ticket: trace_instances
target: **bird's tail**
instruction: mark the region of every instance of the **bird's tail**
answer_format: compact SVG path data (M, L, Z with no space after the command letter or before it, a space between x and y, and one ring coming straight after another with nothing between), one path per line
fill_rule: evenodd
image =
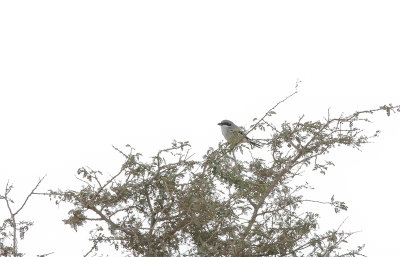
M248 141L252 147L254 147L261 148L262 146L262 145L254 140L250 139L248 139Z

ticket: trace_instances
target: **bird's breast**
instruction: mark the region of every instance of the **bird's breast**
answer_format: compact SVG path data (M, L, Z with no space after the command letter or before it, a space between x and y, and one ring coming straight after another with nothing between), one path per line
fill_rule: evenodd
M230 129L224 126L221 126L221 130L224 137L228 142L229 140L231 135L231 131L229 130Z

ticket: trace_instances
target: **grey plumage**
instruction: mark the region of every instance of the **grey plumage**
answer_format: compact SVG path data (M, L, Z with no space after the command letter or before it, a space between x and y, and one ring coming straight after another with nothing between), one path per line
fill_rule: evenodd
M242 143L246 142L250 144L255 147L260 147L262 146L253 140L247 137L242 129L229 120L223 120L218 124L221 128L221 130L224 137L228 142L232 142L237 143L233 140L237 139L238 141L240 137L244 137L243 138L240 143Z

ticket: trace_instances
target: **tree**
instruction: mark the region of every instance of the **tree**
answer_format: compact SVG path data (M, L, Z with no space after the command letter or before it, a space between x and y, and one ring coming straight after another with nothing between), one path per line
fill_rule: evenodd
M120 170L108 178L99 171L81 167L77 172L82 185L81 190L52 190L48 193L57 204L73 204L64 222L76 230L87 223L93 223L97 226L90 233L92 247L84 256L96 253L100 244L108 244L133 256L321 256L362 256L362 246L352 250L341 249L343 244L352 233L343 231L340 227L324 232L318 231L318 213L298 210L308 201L301 193L310 188L307 183L297 184L293 180L306 172L318 171L324 174L333 163L323 157L332 149L341 146L360 148L372 138L378 136L379 131L369 136L360 128L363 122L368 122L367 116L382 111L389 115L400 110L399 106L386 105L378 108L335 117L329 115L320 121L307 121L303 115L294 122L285 122L279 125L274 124L266 118L276 114L275 108L287 98L268 110L262 119L257 119L248 132L229 143L220 143L216 149L210 148L201 160L194 160L188 142L173 142L171 147L160 151L148 161L142 161L143 157L128 145L128 152L115 148L125 159ZM262 158L254 156L248 145L236 143L256 129L262 131L266 138L258 140L263 144ZM347 209L346 203L331 198L328 202L336 212Z
M18 251L18 237L20 240L24 239L26 233L33 224L33 221L17 221L16 217L22 210L26 205L31 196L33 195L45 177L41 177L35 186L32 190L26 197L23 203L15 210L13 210L13 206L14 202L9 195L14 186L7 182L5 189L4 195L0 195L0 200L4 200L8 211L9 217L4 220L0 228L0 256L5 256L3 257L11 256L15 257L24 255ZM48 254L38 256L40 257L50 255Z
M68 202L74 204L65 223L76 229L88 222L96 222L96 228L91 233L92 251L96 251L100 243L110 244L135 256L187 256L191 255L216 256L360 256L362 248L341 252L341 244L352 234L336 228L321 234L317 233L318 214L310 211L302 214L296 210L306 201L300 192L309 188L308 184L294 185L292 180L307 170L318 170L324 174L332 162L322 159L333 147L344 146L359 148L373 137L378 136L379 131L372 135L365 135L359 127L360 123L369 121L366 116L384 110L388 115L399 110L399 106L386 105L376 109L356 112L346 116L330 117L329 111L326 119L319 121L306 121L302 115L296 122L285 122L279 126L269 122L266 118L275 114L275 109L278 103L253 125L246 135L256 129L264 131L267 136L262 140L264 155L269 154L269 159L242 155L238 159L234 153L247 151L247 145L239 144L241 137L232 143L219 144L217 149L210 148L201 160L192 160L189 142L173 142L171 147L160 151L148 162L141 161L141 155L131 148L127 154L116 148L126 159L119 172L105 181L102 172L84 168L79 169L78 173L84 183L81 190L51 191L51 195L57 199L57 204ZM336 212L347 209L346 204L332 198L330 202Z

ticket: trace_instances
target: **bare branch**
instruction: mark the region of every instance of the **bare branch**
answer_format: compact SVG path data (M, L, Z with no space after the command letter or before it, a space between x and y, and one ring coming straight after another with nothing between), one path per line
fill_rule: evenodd
M40 184L46 176L46 174L44 177L40 178L39 179L38 183L36 185L28 195L25 199L24 203L21 206L14 214L15 215L16 215L20 212L27 202L32 195L36 190Z

